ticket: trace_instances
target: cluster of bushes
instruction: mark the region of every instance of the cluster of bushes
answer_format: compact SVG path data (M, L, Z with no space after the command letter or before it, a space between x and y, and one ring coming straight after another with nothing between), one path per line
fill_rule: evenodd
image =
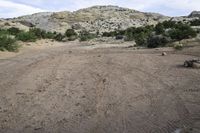
M38 28L32 28L28 30L30 31L25 31L18 29L20 28L11 27L13 28L5 29L0 29L0 50L3 51L5 50L10 51L17 51L19 47L19 45L17 43L18 39L19 41L28 42L34 42L39 39L53 39L59 41L63 41L63 39L67 36L60 34L62 33L55 33L57 32L51 33L53 32L47 32ZM68 34L68 32L67 30L66 35L71 37L72 36ZM74 31L73 35L76 35Z
M192 21L190 23L191 26L200 26L200 19L196 19Z
M6 51L4 50L11 51L17 51L19 47L20 46L16 43L16 39L12 38L13 37L6 35L2 35L4 36L0 36L0 51Z
M72 29L68 29L64 34L53 32L49 32L42 30L38 28L32 28L28 30L30 31L24 31L14 27L7 29L0 29L0 49L1 51L5 50L10 51L17 51L17 50L19 47L17 43L18 39L19 41L28 42L34 42L39 39L53 39L57 41L64 41L68 40L69 41L73 41L79 38L80 41L86 41L97 37L97 34L93 34L86 31L81 31L79 34L79 35Z
M0 51L6 51L4 50L11 51L17 51L19 47L20 46L16 43L16 39L10 34L9 33L10 31L9 30L1 29L0 30Z
M196 37L197 33L196 31L192 29L190 25L182 23L183 22L165 21L161 23L159 23L155 26L150 26L140 27L136 28L132 27L125 30L120 31L106 32L101 35L107 37L113 37L124 36L125 41L131 41L135 40L136 44L139 46L143 46L151 48L162 47L166 45L167 43L175 41L179 41L183 39L186 39Z
M90 33L87 31L81 31L79 34L79 40L82 41L86 41L97 37L97 35L95 34Z
M105 32L101 35L104 37L114 37L117 39L123 39L126 41L132 41L134 40L138 46L153 48L166 46L166 44L170 42L177 41L194 37L197 35L197 31L193 30L190 26L196 26L200 25L200 20L194 20L189 23L190 24L185 24L181 22L167 21L165 21L161 23L159 23L155 26L151 26L137 27L139 28L132 27L125 30L120 30L109 32ZM16 42L18 40L25 42L33 42L37 40L38 39L53 39L57 41L63 41L67 39L69 41L73 41L77 39L81 41L85 41L98 37L99 33L94 34L87 31L82 31L78 34L72 29L68 29L64 34L53 32L49 32L42 30L38 28L32 28L28 31L26 32L14 27L7 29L0 29L0 50L17 51L18 47L19 47Z

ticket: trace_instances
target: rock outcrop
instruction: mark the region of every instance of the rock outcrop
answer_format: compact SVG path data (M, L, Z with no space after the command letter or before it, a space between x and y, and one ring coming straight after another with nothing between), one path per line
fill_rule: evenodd
M7 20L5 20L7 22L12 24L10 25L14 25L15 22L18 27L23 27L23 29L29 28L34 26L45 30L55 32L53 31L64 33L67 29L72 28L76 30L78 32L84 30L86 30L92 33L99 33L112 31L117 30L121 30L126 29L130 27L138 27L148 25L154 25L160 22L167 20L180 21L187 22L191 21L200 17L200 12L196 11L192 12L189 16L174 17L170 17L155 13L149 13L141 12L136 10L114 6L94 6L92 7L78 10L78 11L71 12L67 11L59 12L54 12L56 13L50 12L38 13L31 15L24 16ZM1 20L0 23L1 24L3 20ZM7 27L9 27L8 24Z
M187 17L191 18L192 16L192 18L196 17L200 18L200 11L194 11Z
M126 8L124 8L116 6L96 6L92 7L83 9L73 12L66 11L53 13L39 13L27 16L23 16L15 19L13 20L19 22L23 21L31 23L37 27L49 31L65 32L67 30L65 29L73 28L78 31L82 30L86 30L90 32L97 32L113 31L117 29L122 30L120 29L125 29L129 27L137 27L147 25L153 25L159 22L170 19L169 18L169 17L159 14L155 13L146 13Z

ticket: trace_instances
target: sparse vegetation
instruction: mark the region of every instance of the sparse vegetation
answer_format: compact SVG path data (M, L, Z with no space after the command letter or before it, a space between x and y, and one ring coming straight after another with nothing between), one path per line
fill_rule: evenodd
M33 33L29 31L30 32L22 32L17 35L16 38L21 41L26 42L35 42L37 40L37 36Z
M167 39L168 38L160 35L156 35L158 36L150 36L147 41L147 47L150 48L162 47L166 46L166 44L170 41Z
M60 33L58 34L53 38L57 41L64 41L62 40L66 37Z
M8 29L0 29L0 34L1 38L3 35L3 41L10 41L10 42L14 41L16 42L18 40L26 42L33 42L37 40L38 39L53 39L57 41L65 41L63 40L73 41L79 38L80 41L87 41L91 39L95 38L101 35L103 37L112 37L116 39L123 39L126 41L135 41L138 47L139 46L146 47L150 48L163 47L167 45L167 43L172 42L179 41L183 39L187 39L191 38L196 37L197 33L198 32L193 29L192 29L190 25L195 26L199 25L200 24L200 20L194 20L187 24L180 22L169 21L165 21L161 23L159 23L155 26L151 26L139 27L138 28L132 27L128 28L125 30L118 30L109 32L105 32L101 34L100 35L99 31L96 33L91 33L87 31L81 31L78 35L74 29L70 29L66 30L65 34L63 34L55 32L48 32L38 28L30 28L30 30L26 32L14 27L12 27ZM11 48L5 48L1 40L1 50L7 50ZM177 46L176 45L175 49L182 49ZM13 39L12 41L8 39ZM5 43L5 45L7 44L9 43ZM9 45L9 47L11 46L13 45Z
M196 19L192 21L190 23L191 26L200 26L200 19Z
M77 33L72 29L68 29L65 33L66 36L69 37L73 36L77 36Z
M152 48L167 46L165 45L170 42L179 41L183 39L186 39L196 37L197 33L197 31L193 30L190 25L182 23L183 22L165 21L163 23L159 23L155 26L148 26L135 28L133 27L127 29L123 31L116 31L108 32L104 32L102 36L109 37L125 36L125 41L131 41L135 40L135 41L138 46L142 46Z
M69 29L65 32L65 36L69 38L68 39L69 41L73 41L77 39L77 33L73 30L75 29Z
M178 50L182 50L183 48L183 44L178 43L180 44L175 44L174 47L174 49Z
M96 37L96 34L89 33L88 31L82 31L82 33L81 31L79 35L80 41L86 41L92 39Z
M17 36L15 35L17 35L21 32L22 32L19 28L13 27L12 27L7 30L9 34Z
M15 52L18 51L19 46L16 42L16 40L11 37L7 35L2 35L4 36L0 36L0 51L5 51L6 50L11 52Z

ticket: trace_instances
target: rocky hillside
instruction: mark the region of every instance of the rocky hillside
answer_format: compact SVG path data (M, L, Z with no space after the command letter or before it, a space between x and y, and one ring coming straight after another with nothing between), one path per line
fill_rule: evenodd
M198 17L200 17L200 12L196 11L192 12L189 16L181 17L170 17L155 13L147 13L134 10L126 8L124 8L116 6L95 6L93 7L87 8L72 12L66 11L53 13L51 12L39 13L31 15L24 16L7 20L0 20L0 25L2 28L2 25L6 23L7 27L12 26L13 26L25 29L29 27L35 27L43 29L49 31L55 31L63 33L68 29L71 28L75 29L77 31L86 30L94 33L98 32L113 31L117 29L121 30L130 27L137 27L147 25L153 25L159 22L161 22L165 20L184 21L190 21L197 18Z
M200 11L193 11L188 17L192 18L196 17L200 18Z
M126 8L123 8L115 6L96 6L84 9L83 9L73 12L66 11L53 13L39 13L28 16L24 16L17 18L13 19L13 21L18 22L19 22L26 25L26 26L30 26L32 24L39 28L41 28L50 31L55 31L62 32L66 31L66 29L72 28L78 31L82 30L86 30L92 32L97 32L112 31L118 29L125 29L129 27L135 26L136 27L146 25L150 25L155 24L158 22L163 21L169 19L169 17L161 15L162 14L152 13L146 13Z

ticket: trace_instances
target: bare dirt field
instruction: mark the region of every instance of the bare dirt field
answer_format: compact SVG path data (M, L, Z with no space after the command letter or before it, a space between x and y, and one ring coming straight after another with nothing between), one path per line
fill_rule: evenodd
M90 47L79 44L63 44L63 46L48 49L30 50L14 57L0 60L0 133L185 133L200 133L200 70L181 67L183 63L186 59L198 58L200 51L200 47L193 56L191 50L179 52L175 52L168 50L168 56L161 56L161 50L157 49L147 50L134 50L126 48L101 47L96 49L94 46Z

